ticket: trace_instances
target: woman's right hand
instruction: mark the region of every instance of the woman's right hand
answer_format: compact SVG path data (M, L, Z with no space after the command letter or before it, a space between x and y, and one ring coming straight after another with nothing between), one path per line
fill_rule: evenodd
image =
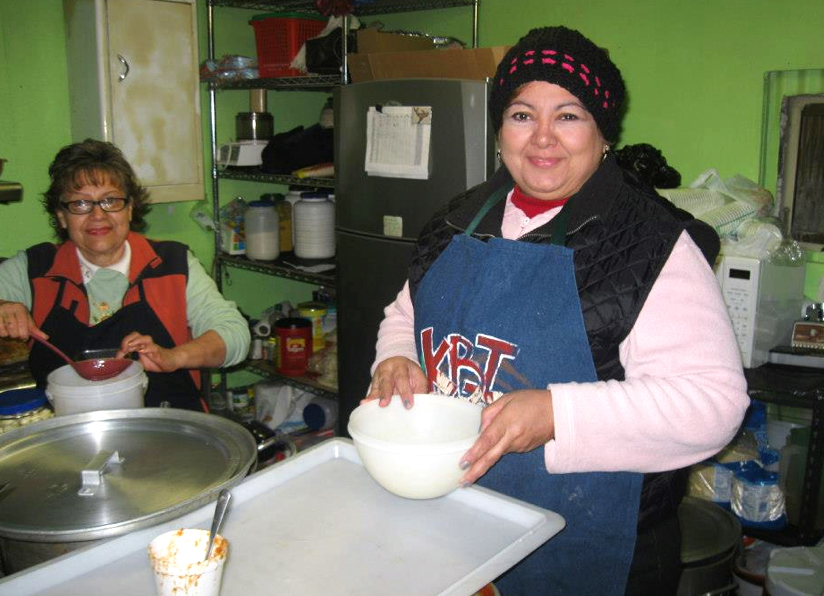
M39 329L35 323L28 309L22 303L5 301L0 301L0 337L5 337L17 339L28 340L30 336L35 335L43 339L48 339L48 335Z
M390 402L393 395L400 395L406 408L411 408L414 403L413 393L428 393L427 377L418 364L414 361L402 356L395 356L382 361L378 364L373 375L370 387L366 396L360 403L378 399L381 407L387 406Z

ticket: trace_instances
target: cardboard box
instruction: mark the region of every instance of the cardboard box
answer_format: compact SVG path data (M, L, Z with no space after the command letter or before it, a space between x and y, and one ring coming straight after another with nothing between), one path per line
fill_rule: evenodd
M373 28L366 28L357 31L357 51L361 54L394 51L411 51L430 50L435 47L431 38L389 33L379 31Z
M225 224L221 224L221 232L220 236L221 240L221 251L230 255L241 255L245 254L245 237L236 229Z
M348 54L349 71L353 82L360 82L372 80L408 78L458 78L482 80L493 76L498 64L509 48L508 46L497 46L486 48L391 52Z

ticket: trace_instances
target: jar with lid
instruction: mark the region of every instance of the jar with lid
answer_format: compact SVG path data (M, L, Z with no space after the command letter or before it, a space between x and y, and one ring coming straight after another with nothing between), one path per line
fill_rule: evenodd
M48 401L44 390L37 388L9 389L0 393L0 434L4 433L35 422L53 417L53 412L48 407Z
M246 255L250 260L275 260L280 254L278 214L273 201L269 200L251 201L245 213Z
M294 211L294 231L295 255L301 258L314 259L324 259L333 257L335 253L335 205L329 198L328 193L303 193L300 200L296 203Z
M292 213L293 209L291 201L290 203L283 194L274 193L264 195L260 198L270 198L273 202L279 218L279 245L281 253L290 252L293 250L293 230Z

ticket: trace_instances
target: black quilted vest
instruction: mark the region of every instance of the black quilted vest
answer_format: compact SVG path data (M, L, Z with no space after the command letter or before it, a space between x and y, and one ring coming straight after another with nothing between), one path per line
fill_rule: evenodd
M624 380L624 370L619 360L618 347L630 332L651 288L682 231L687 230L711 264L719 250L718 237L710 227L678 209L636 180L610 157L570 201L566 246L573 249L577 284L586 330L599 380ZM462 233L488 197L499 188L513 185L511 175L502 167L492 178L456 197L430 220L420 235L409 272L409 282L413 300L418 286L427 269L447 246L453 235ZM683 469L645 475L641 498L638 528L640 532L676 512L686 487L687 471ZM499 236L505 204L501 200L484 218L473 235L481 240ZM550 243L551 224L547 224L520 238L523 242Z

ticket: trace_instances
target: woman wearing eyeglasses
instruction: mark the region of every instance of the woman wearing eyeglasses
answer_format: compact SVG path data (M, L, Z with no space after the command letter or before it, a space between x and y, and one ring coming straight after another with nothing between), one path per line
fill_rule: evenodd
M51 183L42 200L59 244L44 243L32 247L0 264L0 337L28 339L32 334L48 339L66 353L77 354L87 349L118 348L118 357L135 352L149 377L145 405L156 406L165 401L174 407L203 410L198 369L233 365L246 357L250 339L248 326L232 302L224 300L215 284L186 246L176 242L150 240L139 233L146 227L144 216L149 210L148 193L119 149L110 143L88 139L62 148L49 168ZM55 354L36 343L31 350L30 367L38 385L45 385L47 374L64 363Z

